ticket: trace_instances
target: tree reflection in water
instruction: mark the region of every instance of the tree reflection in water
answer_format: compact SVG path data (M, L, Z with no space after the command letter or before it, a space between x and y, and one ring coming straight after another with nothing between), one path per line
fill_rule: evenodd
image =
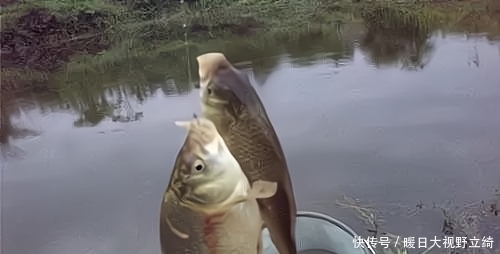
M11 103L10 96L6 93L0 93L0 158L4 161L10 158L19 158L24 156L25 152L18 147L10 143L10 139L20 139L39 136L41 133L32 129L20 126L20 124L14 124L13 121L14 117L21 118L22 115L25 119L26 118L22 108L15 104Z
M369 57L371 61L376 67L391 66L398 66L404 69L412 70L423 69L430 60L430 56L433 54L434 48L430 38L437 28L432 16L417 16L404 11L391 8L380 7L363 13L363 20L368 30L363 40L361 40L360 47Z

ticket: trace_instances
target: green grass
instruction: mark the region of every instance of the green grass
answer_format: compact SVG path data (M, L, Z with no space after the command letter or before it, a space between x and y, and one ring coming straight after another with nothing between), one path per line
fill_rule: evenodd
M461 20L467 12L466 8L457 8L453 11L449 10L439 10L423 4L401 5L381 4L369 7L362 5L354 6L336 3L326 5L323 1L311 0L306 0L297 2L293 1L294 10L286 2L278 1L272 6L266 5L266 1L240 2L224 7L215 5L221 1L210 1L199 3L205 7L178 9L174 14L163 14L149 20L135 22L117 23L111 25L110 30L117 31L114 36L116 42L114 47L96 56L84 55L75 56L73 60L66 68L77 71L83 68L100 68L135 57L156 57L163 52L173 52L186 47L199 47L203 45L216 50L218 45L235 40L237 36L232 35L228 37L228 31L219 28L221 24L231 24L244 27L249 20L257 22L259 27L243 36L251 38L245 40L257 47L261 44L279 43L280 40L293 40L302 33L320 31L324 28L330 29L347 23L362 22L372 30L375 36L370 47L382 49L389 44L379 45L389 38L391 34L395 36L394 40L415 40L414 36L420 36L419 40L425 41L429 33L445 24L453 23L452 19ZM377 58L384 62L391 62L400 52L393 52L394 57L387 53L388 48L385 52L373 52L373 58ZM205 33L192 32L183 27L184 23L188 26L197 24L208 27L209 31ZM424 56L418 54L412 59L406 59L410 62L417 61ZM216 46L210 47L214 39L218 39ZM246 13L247 20L241 18L241 13ZM390 57L383 60L382 53ZM252 34L265 34L265 36L257 36ZM425 47L419 52L426 52Z
M122 17L126 15L127 11L124 6L114 4L101 0L71 0L67 1L61 0L24 0L24 1L2 8L0 12L0 16L3 30L12 26L16 23L18 19L33 10L43 9L56 16L57 18L62 19L70 17L81 11L89 13L100 12L98 13L109 14L116 17Z
M121 66L132 59L142 59L147 62L166 52L170 52L169 57L180 52L185 52L187 48L197 48L190 53L196 54L210 50L220 50L221 45L234 43L240 39L249 47L257 48L296 39L303 33L323 33L325 29L331 31L340 26L354 22L362 24L374 35L361 46L369 50L372 59L377 59L377 65L395 64L395 59L401 59L408 65L416 65L433 46L424 43L430 33L436 29L445 29L454 27L473 13L485 7L475 7L471 4L449 5L438 8L434 5L414 3L393 4L389 2L382 2L375 4L353 4L349 1L305 0L276 1L262 0L228 1L202 1L194 7L179 6L157 11L153 17L145 15L147 9L129 9L125 6L97 0L53 1L27 0L22 4L2 9L2 22L6 13L21 13L35 7L44 7L59 15L73 15L77 9L91 12L97 10L110 14L106 32L113 43L113 47L94 56L83 53L74 55L69 63L63 67L65 72L76 73L87 70L99 70L104 71L114 66ZM416 40L421 47L403 60L400 56L408 53L391 47L390 41L401 44ZM246 27L253 22L254 26L247 34L237 35L226 25ZM189 27L194 24L207 27L207 32L189 31ZM170 68L172 72L181 73L173 76L186 76L184 72ZM36 80L47 75L32 73Z

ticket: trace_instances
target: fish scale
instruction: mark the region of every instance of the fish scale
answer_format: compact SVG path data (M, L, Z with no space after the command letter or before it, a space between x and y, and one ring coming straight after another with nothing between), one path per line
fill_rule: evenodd
M291 206L290 202L294 202L286 164L279 151L277 151L270 138L267 131L272 127L262 125L264 122L257 120L248 113L241 112L237 117L226 117L220 118L220 115L216 117L207 114L206 117L212 120L220 130L220 133L229 149L240 165L243 171L251 183L257 180L272 181L277 182L279 187L275 197L268 199L259 199L257 202L261 210L261 214L271 234L271 237L276 246L286 250L279 253L294 254L294 243L289 241L284 240L283 235L279 235L279 240L275 242L276 233L294 235L294 219L296 212L295 203ZM278 223L287 223L290 227L286 230Z
M272 167L277 161L277 157L272 146L267 139L262 133L257 126L254 126L250 123L241 123L235 122L230 125L230 131L227 135L227 140L226 142L230 150L238 161L241 163L242 168L249 169L244 171L250 181L263 180L279 180L271 170L265 170Z
M242 168L253 168L245 172L250 181L272 179L276 179L267 169L272 167L273 161L276 157L273 153L271 147L255 141L263 137L248 135L245 137L236 130L240 129L233 126L231 134L235 136L240 136L241 139L237 139L230 137L228 139L228 146L234 156L240 163ZM246 140L246 143L236 141L238 140ZM237 142L230 142L235 141Z

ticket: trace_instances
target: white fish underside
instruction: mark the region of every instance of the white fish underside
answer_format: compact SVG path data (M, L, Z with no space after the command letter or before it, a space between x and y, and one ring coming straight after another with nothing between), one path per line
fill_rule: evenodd
M223 223L216 226L215 231L217 238L217 245L214 253L221 254L230 254L234 253L249 254L257 254L258 250L257 248L261 239L261 234L263 222L261 218L257 202L254 198L245 202L237 204L227 215Z

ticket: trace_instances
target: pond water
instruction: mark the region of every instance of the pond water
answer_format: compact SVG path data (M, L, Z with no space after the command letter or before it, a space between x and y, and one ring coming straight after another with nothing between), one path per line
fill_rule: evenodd
M371 48L362 32L319 37L313 34L298 37L258 52L244 49L241 40L230 41L233 45L212 49L225 52L236 65L249 73L274 125L286 155L299 209L326 213L343 221L362 235L369 235L373 227L364 223L357 212L338 204L347 195L378 211L377 230L401 236L428 237L443 235L443 226L450 216L455 218L454 234L459 235L465 220L461 215L471 213L482 217L473 233L494 237L496 247L500 249L500 217L494 215L495 189L500 187L500 113L500 43L481 35L469 37L459 33L435 32L419 45L412 42L386 49L373 38ZM173 121L187 119L200 110L197 90L189 88L197 79L191 74L191 80L165 79L168 68L184 69L185 56L161 54L137 64L144 68L131 70L124 64L99 74L92 74L92 80L115 75L116 69L143 77L145 82L123 85L118 78L111 78L116 85L93 90L89 87L57 95L29 95L10 101L11 124L40 134L11 139L2 168L2 252L10 254L127 253L159 253L158 228L159 207L178 151L185 137L185 130L174 126ZM100 107L118 102L122 113L108 113ZM196 64L192 60L202 51L189 53L191 61L188 73L196 73ZM152 74L152 68L165 70L163 74ZM79 78L81 71L65 74Z

